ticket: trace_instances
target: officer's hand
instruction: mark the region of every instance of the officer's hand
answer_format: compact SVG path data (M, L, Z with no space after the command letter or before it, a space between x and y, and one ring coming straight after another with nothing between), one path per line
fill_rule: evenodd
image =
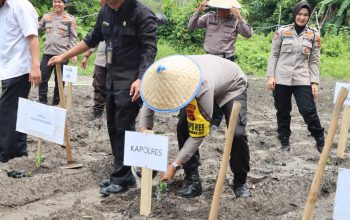
M33 87L38 87L41 82L41 74L40 67L38 66L34 67L32 67L32 68L29 75L29 81Z
M243 19L240 13L240 10L238 8L234 7L233 6L230 10L232 15L238 19L241 20Z
M77 63L77 57L75 56L71 58L71 59L74 65L75 64Z
M130 96L132 96L131 101L133 102L137 101L140 96L140 81L142 80L138 79L134 81L131 86L130 91Z
M175 175L176 171L172 165L170 165L172 164L168 165L167 170L166 172L160 175L160 180L163 181L169 181L173 179Z
M63 55L58 55L60 56L55 56L50 59L48 63L49 66L54 66L54 65L63 63L65 60L63 57Z
M83 69L86 69L87 65L88 58L84 56L81 62L81 64L80 64Z
M318 84L314 83L311 84L312 92L314 99L316 99L318 94Z
M267 89L273 91L275 90L275 77L271 76L270 76L267 81Z
M199 6L198 11L200 13L208 9L210 7L207 7L208 1L209 0L204 0L206 1L201 2Z

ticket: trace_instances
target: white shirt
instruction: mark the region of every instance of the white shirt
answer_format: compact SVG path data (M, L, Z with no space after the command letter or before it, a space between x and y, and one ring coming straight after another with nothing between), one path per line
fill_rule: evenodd
M31 54L29 48L28 36L33 35L38 36L38 16L32 4L27 0L6 0L5 4L0 10L0 80L4 80L20 76L30 72L32 63Z

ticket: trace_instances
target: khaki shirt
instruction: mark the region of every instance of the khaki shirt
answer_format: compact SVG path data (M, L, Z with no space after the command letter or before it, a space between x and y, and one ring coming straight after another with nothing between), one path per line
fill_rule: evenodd
M106 49L106 45L105 41L101 41L98 46L99 47L92 48L89 50L93 53L97 51L96 56L94 63L94 65L100 66L102 67L106 67L106 55L105 51Z
M241 94L246 90L248 82L244 73L238 65L229 60L212 55L207 54L205 55L198 55L188 56L198 64L202 72L203 80L202 84L196 96L199 107L202 114L207 120L211 120L213 112L214 100L221 107ZM188 161L196 151L202 143L205 137L195 138L190 136L185 143L184 146L178 154L177 159L184 163ZM144 105L141 110L139 125L142 128L153 128L153 120L154 112Z
M272 42L271 54L269 58L266 77L274 76L276 80L276 84L291 86L302 85L310 85L311 83L315 83L319 84L319 65L320 55L321 39L317 30L310 27L306 26L303 32L298 37L293 24L289 25L283 26L276 32Z
M253 33L253 30L251 26L243 20L239 20L232 16L225 18L219 17L213 12L209 12L202 16L196 11L189 21L188 26L189 30L193 30L201 28L206 28L206 32L204 46L205 51L210 54L218 55L225 54L229 55L233 55L235 51L235 43L239 32L243 37L248 38L252 37Z
M44 15L39 23L39 31L46 31L46 39L44 45L44 49L43 53L51 55L58 55L63 53L67 51L76 45L77 32L76 31L76 23L75 18L67 13L64 13L63 16L59 16L54 13L48 13Z

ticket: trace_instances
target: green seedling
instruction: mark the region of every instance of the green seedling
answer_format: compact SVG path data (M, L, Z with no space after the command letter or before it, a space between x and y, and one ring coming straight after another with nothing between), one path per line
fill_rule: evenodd
M164 193L167 191L167 183L163 181L160 181L159 184L158 188L159 186L159 192L163 194Z
M44 159L41 155L37 155L35 161L36 168L37 167L41 167L40 166L44 160Z

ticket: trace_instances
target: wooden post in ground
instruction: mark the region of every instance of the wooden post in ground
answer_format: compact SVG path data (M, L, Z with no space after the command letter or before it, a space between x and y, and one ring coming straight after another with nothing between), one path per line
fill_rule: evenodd
M68 89L67 94L67 101L66 108L69 112L71 110L72 106L72 89L73 91L72 86L72 82L68 82L68 86L67 91Z
M308 197L306 206L303 213L302 220L311 220L313 216L312 217L315 202L316 202L321 182L322 178L325 168L331 149L334 138L336 132L338 119L344 102L347 96L348 92L345 88L341 88L339 93L332 113L330 125L327 136L324 148L320 157L317 167L315 175L313 179L310 191Z
M219 174L214 193L211 207L209 216L209 220L216 220L218 215L219 204L222 190L224 183L225 178L228 164L232 147L233 139L235 130L241 107L240 103L235 101L233 105L229 123L228 129L226 132L226 138L224 151L223 156L223 158L221 162Z
M147 217L151 214L152 202L152 178L153 170L146 168L142 168L141 177L141 190L140 209L140 215L146 216ZM155 134L154 133L152 130L144 130L143 133L151 134Z
M339 140L337 151L337 156L342 159L344 158L345 152L345 148L347 141L349 132L350 120L350 106L346 106L343 112L343 116L341 126Z

